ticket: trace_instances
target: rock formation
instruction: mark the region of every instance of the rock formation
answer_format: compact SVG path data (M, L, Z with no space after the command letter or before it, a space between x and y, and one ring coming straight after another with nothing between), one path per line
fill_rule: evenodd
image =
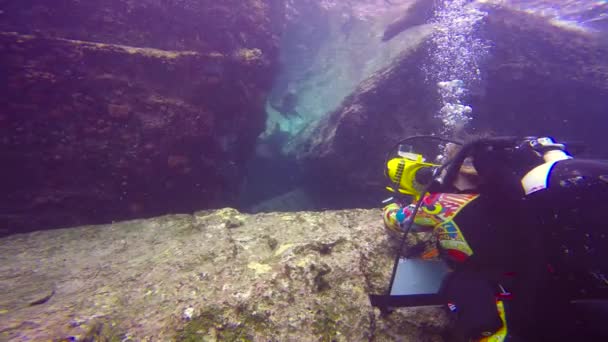
M474 118L470 127L475 131L507 135L553 135L559 139L583 141L589 145L589 152L596 156L608 155L603 139L608 103L608 47L601 38L590 33L561 26L540 17L500 7L493 7L479 29L479 36L491 42L490 55L482 69L483 91L472 92L466 100L473 108ZM439 109L436 86L427 80L421 68L428 60L433 48L429 38L433 31L429 29L421 32L390 65L362 82L354 92L343 101L340 107L315 124L311 125L292 143L290 150L322 184L318 187L331 197L329 207L343 207L339 198L369 196L383 185L383 161L388 148L400 138L416 134L441 133L441 122L435 116Z
M188 212L203 208L218 207L235 202L245 163L252 153L255 140L264 129L265 119L264 103L277 67L279 37L282 27L284 4L282 0L216 1L113 1L109 2L73 1L48 2L29 0L4 6L0 28L0 62L4 81L0 87L5 100L0 105L0 160L3 166L0 179L3 195L1 200L0 229L2 233L102 222L174 212Z
M389 238L382 225L381 213L376 210L361 210L245 215L231 209L198 212L193 215L176 215L106 225L73 228L14 235L0 239L0 340L111 341L150 341L154 340L205 341L228 340L265 341L383 341L391 340L438 341L446 319L442 309L433 307L401 309L384 318L369 304L368 293L384 293L389 280L393 258L399 241Z
M608 55L608 42L599 35L565 26L533 16L498 7L493 9L486 22L480 29L480 36L492 42L491 55L484 69L485 93L472 96L470 100L476 114L473 125L480 130L491 130L499 134L519 134L523 135L552 134L558 138L576 140L586 143L592 155L607 157L608 151L603 141L608 103Z

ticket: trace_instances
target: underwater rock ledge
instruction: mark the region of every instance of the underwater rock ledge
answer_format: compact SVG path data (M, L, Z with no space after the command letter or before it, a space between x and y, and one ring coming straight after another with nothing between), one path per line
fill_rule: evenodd
M0 84L0 91L6 100L0 104L0 162L5 165L0 182L4 195L0 201L0 236L33 230L101 223L173 213L236 205L240 183L257 137L265 129L265 100L278 69L279 42L285 20L285 0L165 0L59 1L25 0L4 4L0 26L0 63L5 81Z
M0 204L4 209L0 217L0 235L27 231L153 216L171 212L189 212L200 208L221 207L235 201L243 166L252 152L251 146L265 125L264 98L269 85L266 74L272 69L272 61L258 49L242 48L228 55L219 52L175 51L20 34L12 32L0 32L1 63L4 68L7 81L0 89L9 100L0 105L0 161L9 167L3 171L0 183L5 192Z
M551 135L564 140L584 141L589 147L588 152L597 156L608 156L608 150L604 142L605 128L603 124L608 105L608 45L601 36L561 26L542 17L500 6L487 6L488 15L479 28L478 35L490 42L489 56L481 70L483 82L470 92L465 102L473 108L472 132L483 134L491 131L496 135ZM323 183L316 186L326 198L339 194L333 202L339 204L346 197L363 197L385 184L382 168L386 152L395 142L408 136L420 134L442 134L442 122L436 115L440 108L436 86L422 70L433 52L431 25L418 32L391 63L365 80L334 110L299 133L286 149L310 173L309 177Z
M367 293L381 293L386 289L397 242L390 239L384 230L380 212L376 210L276 213L249 215L228 208L219 210L198 212L191 215L175 215L103 225L20 234L0 239L0 340L60 340L72 337L78 340L166 341L170 340L205 341L228 340L271 341L359 341L364 340L439 341L445 318L440 308L401 309L384 318L369 303Z

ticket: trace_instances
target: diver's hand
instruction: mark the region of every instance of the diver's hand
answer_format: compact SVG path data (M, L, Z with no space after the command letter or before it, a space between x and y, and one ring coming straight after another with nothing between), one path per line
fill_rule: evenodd
M383 208L383 218L385 227L394 233L402 233L401 226L401 221L399 220L400 214L399 214L403 209L399 204L395 203L391 203Z

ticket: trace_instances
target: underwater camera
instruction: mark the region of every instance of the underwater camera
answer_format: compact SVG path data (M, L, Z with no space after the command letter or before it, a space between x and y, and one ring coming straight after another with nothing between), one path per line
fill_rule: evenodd
M425 162L423 155L411 152L411 148L406 145L399 145L398 156L389 160L386 164L386 176L392 181L393 186L387 186L386 189L392 192L398 192L402 194L414 196L415 201L419 199L423 189L431 183L435 175L435 172L440 165Z
M422 142L435 141L444 144L453 144L461 147L461 142L433 136L414 136L402 140L396 143L388 152L384 163L385 167L384 174L391 183L385 188L398 196L403 195L412 196L415 201L419 200L425 189L429 187L436 179L445 166L440 165L426 160L436 160L439 162L446 158L442 155L445 147L439 146L418 146L420 153L414 152L414 147L417 142ZM436 157L430 157L426 158L425 156L433 155Z

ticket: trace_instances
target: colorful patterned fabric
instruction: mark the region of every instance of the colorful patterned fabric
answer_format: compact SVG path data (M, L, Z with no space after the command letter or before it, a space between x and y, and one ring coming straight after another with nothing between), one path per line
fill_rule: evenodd
M465 260L473 254L473 250L470 247L454 219L457 214L468 204L477 198L479 194L465 194L438 193L434 194L428 194L422 198L423 203L415 218L415 224L432 228L438 239L439 246L445 254L454 261L461 262ZM397 204L392 204L384 208L384 220L387 228L396 231L400 231L401 224L408 218L412 216L415 205L415 203L401 209Z

